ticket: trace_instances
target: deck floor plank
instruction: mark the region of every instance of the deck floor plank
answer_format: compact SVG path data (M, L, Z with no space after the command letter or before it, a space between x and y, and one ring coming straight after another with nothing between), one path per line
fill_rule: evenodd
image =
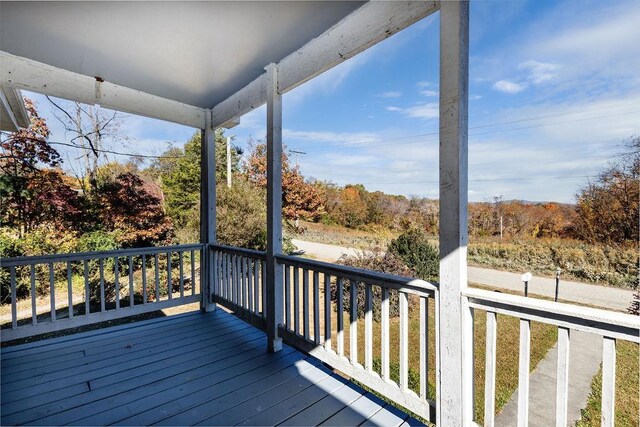
M192 343L177 346L169 342L163 350L155 351L134 352L128 357L118 357L104 360L93 364L65 370L50 376L46 375L42 377L30 378L18 383L12 383L2 387L2 392L8 396L7 401L3 399L3 403L26 398L33 395L33 389L36 385L39 393L51 392L72 385L88 382L91 388L96 387L101 380L109 382L113 381L115 375L125 371L135 370L138 374L146 369L153 368L153 364L168 360L174 362L179 358L187 356L192 352L204 356L215 345L219 343L224 344L228 338L242 336L242 331L224 328L211 334L208 334L204 340L194 338ZM250 327L242 327L246 332L250 331Z
M385 406L362 424L362 426L371 427L371 426L388 427L398 427L404 423L408 418L409 416L397 408L387 403Z
M242 375L246 371L259 373L266 376L282 365L288 366L303 356L296 354L259 354L255 352L244 352L237 357L224 360L228 363L214 364L208 372L198 372L198 377L192 378L190 382L183 379L179 386L171 387L169 380L157 384L165 383L159 387L154 384L150 387L136 389L136 393L128 393L124 395L119 395L117 399L108 400L98 408L91 408L96 411L96 416L79 419L77 425L92 425L96 422L102 421L106 424L113 424L121 422L131 425L151 424L148 412L160 419L174 413L175 409L172 403L184 396L198 392L208 387L223 383L230 378ZM99 412L102 408L105 412Z
M58 390L54 393L37 394L33 398L16 401L3 406L3 415L12 414L22 410L22 417L27 415L34 419L49 415L55 411L59 412L70 408L101 399L139 387L150 385L177 374L192 375L191 371L198 368L222 359L235 356L239 350L246 351L250 349L247 345L254 344L254 349L262 344L264 347L265 339L258 331L246 337L249 342L234 349L218 351L213 347L207 357L200 357L196 354L188 353L172 360L173 364L165 367L158 364L152 364L144 367L101 378L99 382L93 382L93 387L89 388L90 382L81 384L83 386L79 391L77 385ZM254 355L260 355L264 351L257 351Z
M170 417L161 420L156 424L163 425L175 425L196 424L238 405L261 393L268 392L291 379L298 377L301 372L313 365L303 358L291 365L274 373L268 377L260 379L236 389L232 389L226 385L204 390L196 396L191 396L187 399L181 399L180 404L185 404L184 408L177 409L176 414Z
M111 409L115 409L133 402L136 408L141 408L154 402L144 400L146 396L153 396L168 389L176 389L181 388L199 375L214 375L218 370L227 368L251 358L259 358L265 353L261 350L255 349L248 351L239 347L221 352L211 354L209 358L198 358L185 364L181 363L170 368L157 370L149 374L142 381L140 376L133 381L121 381L102 388L92 390L72 400L68 399L62 402L54 402L31 411L32 418L36 418L44 424L55 425L67 424L80 419ZM256 339L256 344L265 344L265 339ZM108 418L106 413L103 418Z
M208 418L203 420L195 425L216 425L221 426L236 425L248 418L260 413L262 410L267 409L316 384L332 374L327 368L320 368L310 364L308 362L299 368L299 374L295 377L257 395L237 405L231 407Z
M243 389L248 386L264 383L269 383L269 379L273 378L277 381L280 377L294 374L294 365L304 359L303 355L294 351L284 358L273 360L269 364L242 374L223 382L204 388L192 393L173 397L171 401L163 404L152 411L147 411L126 419L120 420L117 424L126 425L172 424L179 425L178 420L185 424L196 422L191 417L191 412L200 413L201 406L207 403L226 398L238 389ZM266 358L271 357L267 354L262 355Z
M327 426L358 426L366 421L380 411L385 404L382 400L370 393L367 393L337 413L327 420L323 421L320 425Z
M356 424L395 426L415 420L326 368L317 360L287 346L279 353L267 353L265 334L222 309L209 313L196 312L159 318L5 348L1 352L1 425L8 425L239 425L283 425Z
M338 380L344 382L345 386L335 391L332 395L328 395L311 406L296 414L291 416L287 419L279 424L285 426L316 426L351 404L365 394L365 391L353 385L346 379L337 376Z
M135 352L152 349L166 345L166 339L172 337L179 337L171 343L178 343L193 337L201 336L214 328L220 328L221 326L199 322L201 324L187 325L182 328L165 331L161 335L155 334L136 341L129 339L123 340L107 345L75 352L71 354L80 355L73 358L63 357L53 357L38 364L34 363L23 364L15 367L6 367L11 372L2 376L2 385L16 381L21 381L27 378L36 377L50 373L59 373L63 370L104 360L108 358L127 355L131 355Z
M156 321L148 325L127 324L108 328L114 330L108 333L102 329L56 338L49 339L42 341L4 348L1 359L8 367L12 363L21 363L44 359L64 354L77 347L89 348L127 339L152 334L156 331L160 331L190 323L194 324L201 323L202 319L193 314L188 316L182 316L174 321L168 318L162 318L162 322ZM210 319L214 322L214 316Z
M316 383L314 387L309 387L285 400L267 409L260 412L256 415L246 419L237 425L255 426L256 425L277 425L284 421L291 414L295 414L311 406L321 399L335 392L346 385L342 382L334 378L338 375L334 374Z

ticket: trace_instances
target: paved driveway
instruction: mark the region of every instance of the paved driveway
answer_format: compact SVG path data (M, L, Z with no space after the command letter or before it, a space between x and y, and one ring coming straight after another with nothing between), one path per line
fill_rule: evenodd
M592 305L614 310L625 311L630 305L633 298L633 291L560 279L559 299L567 301ZM476 267L468 267L468 279L470 283L475 283L500 289L516 291L523 291L523 284L520 279L521 273L516 273ZM293 239L293 244L301 250L308 254L323 260L334 262L344 254L353 255L359 251L357 249ZM529 293L553 298L555 290L555 279L544 278L534 276L529 285Z

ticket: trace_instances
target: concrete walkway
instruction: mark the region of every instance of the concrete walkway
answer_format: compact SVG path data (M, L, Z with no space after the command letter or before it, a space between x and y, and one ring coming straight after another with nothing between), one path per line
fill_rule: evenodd
M572 302L591 305L613 310L624 311L630 306L633 299L633 291L560 279L559 299ZM469 282L500 289L523 292L523 284L521 280L521 273L515 273L476 267L468 267L468 278ZM293 244L299 249L308 254L323 260L334 261L344 254L351 255L361 251L357 249L293 239ZM555 279L534 277L529 284L529 293L553 298L555 293Z
M586 407L588 396L591 390L592 379L599 370L602 359L602 336L572 330L570 337L568 416L567 420L569 425L573 426L581 417L581 409ZM534 371L530 375L529 404L529 426L555 426L557 350L557 343L540 362ZM498 427L509 427L517 425L518 397L518 390L516 390L495 420Z

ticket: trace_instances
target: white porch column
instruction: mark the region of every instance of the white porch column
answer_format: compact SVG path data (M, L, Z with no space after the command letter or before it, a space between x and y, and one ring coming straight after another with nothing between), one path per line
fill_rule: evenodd
M473 417L472 313L461 297L461 291L467 287L467 255L468 231L467 227L468 143L468 81L469 5L468 1L442 1L440 11L440 141L439 155L440 163L439 194L440 204L439 217L440 281L438 323L439 344L438 359L437 424L443 426L456 426L469 425Z
M215 130L212 126L211 114L211 110L207 110L206 114L205 127L202 131L201 140L201 204L200 208L201 216L201 243L208 245L212 244L216 242L216 192L215 169ZM215 285L214 252L206 245L201 261L200 273L202 298L201 301L201 309L205 311L213 311L216 305L212 303L213 286Z
M276 262L275 255L282 253L282 97L278 90L278 70L277 65L272 63L266 67L267 75L266 91L267 99L267 244L266 267L266 325L268 340L268 350L273 353L282 349L282 340L278 335L278 326L283 323L283 268Z

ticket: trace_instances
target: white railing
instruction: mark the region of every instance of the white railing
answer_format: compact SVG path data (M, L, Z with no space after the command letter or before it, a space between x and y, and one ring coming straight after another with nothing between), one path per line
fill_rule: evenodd
M266 297L264 275L265 277L265 262L266 256L264 252L253 250L216 244L209 246L214 253L214 267L215 271L212 302L219 304L231 310L238 316L263 330L265 329L265 318L264 309L266 305Z
M10 311L2 330L2 342L149 312L174 306L200 301L200 276L199 271L203 245L195 244L105 251L8 258L0 258L0 270L3 293L3 305L10 305Z
M432 398L435 385L429 382L429 371L434 378L436 374L435 364L429 364L429 330L435 330L429 319L429 306L436 306L437 285L423 281L285 255L277 255L276 259L283 272L282 294L284 323L279 326L279 336L287 343L308 353L366 386L425 418L435 422L435 404ZM229 309L239 316L264 330L267 322L265 315L266 300L265 269L266 256L264 252L220 245L211 245L215 269L212 301ZM409 365L409 354L419 354L419 359L412 370ZM420 325L410 329L410 321ZM374 347L374 338L379 339L379 345ZM397 353L391 357L393 348Z
M640 317L626 314L597 309L481 290L469 288L462 293L470 308L486 311L486 347L484 425L494 426L495 398L497 314L520 318L518 405L518 426L526 426L528 422L530 347L530 322L534 321L558 326L558 351L556 387L556 426L567 426L567 407L569 376L569 358L571 329L597 334L603 336L602 389L602 426L612 426L615 418L615 378L616 340L625 340L640 344Z
M275 258L284 268L284 325L280 325L279 334L285 341L303 350L366 386L426 419L435 421L435 404L429 397L429 370L435 368L429 365L429 298L435 306L438 285L418 280L290 256L279 255ZM418 379L413 391L410 387L409 354L419 354L419 360L413 371ZM397 351L397 364L392 362L391 348ZM417 330L410 328L410 322L419 323ZM378 330L380 335L374 334L374 321ZM374 347L374 339L379 339L379 346ZM364 331L364 343L359 336Z

